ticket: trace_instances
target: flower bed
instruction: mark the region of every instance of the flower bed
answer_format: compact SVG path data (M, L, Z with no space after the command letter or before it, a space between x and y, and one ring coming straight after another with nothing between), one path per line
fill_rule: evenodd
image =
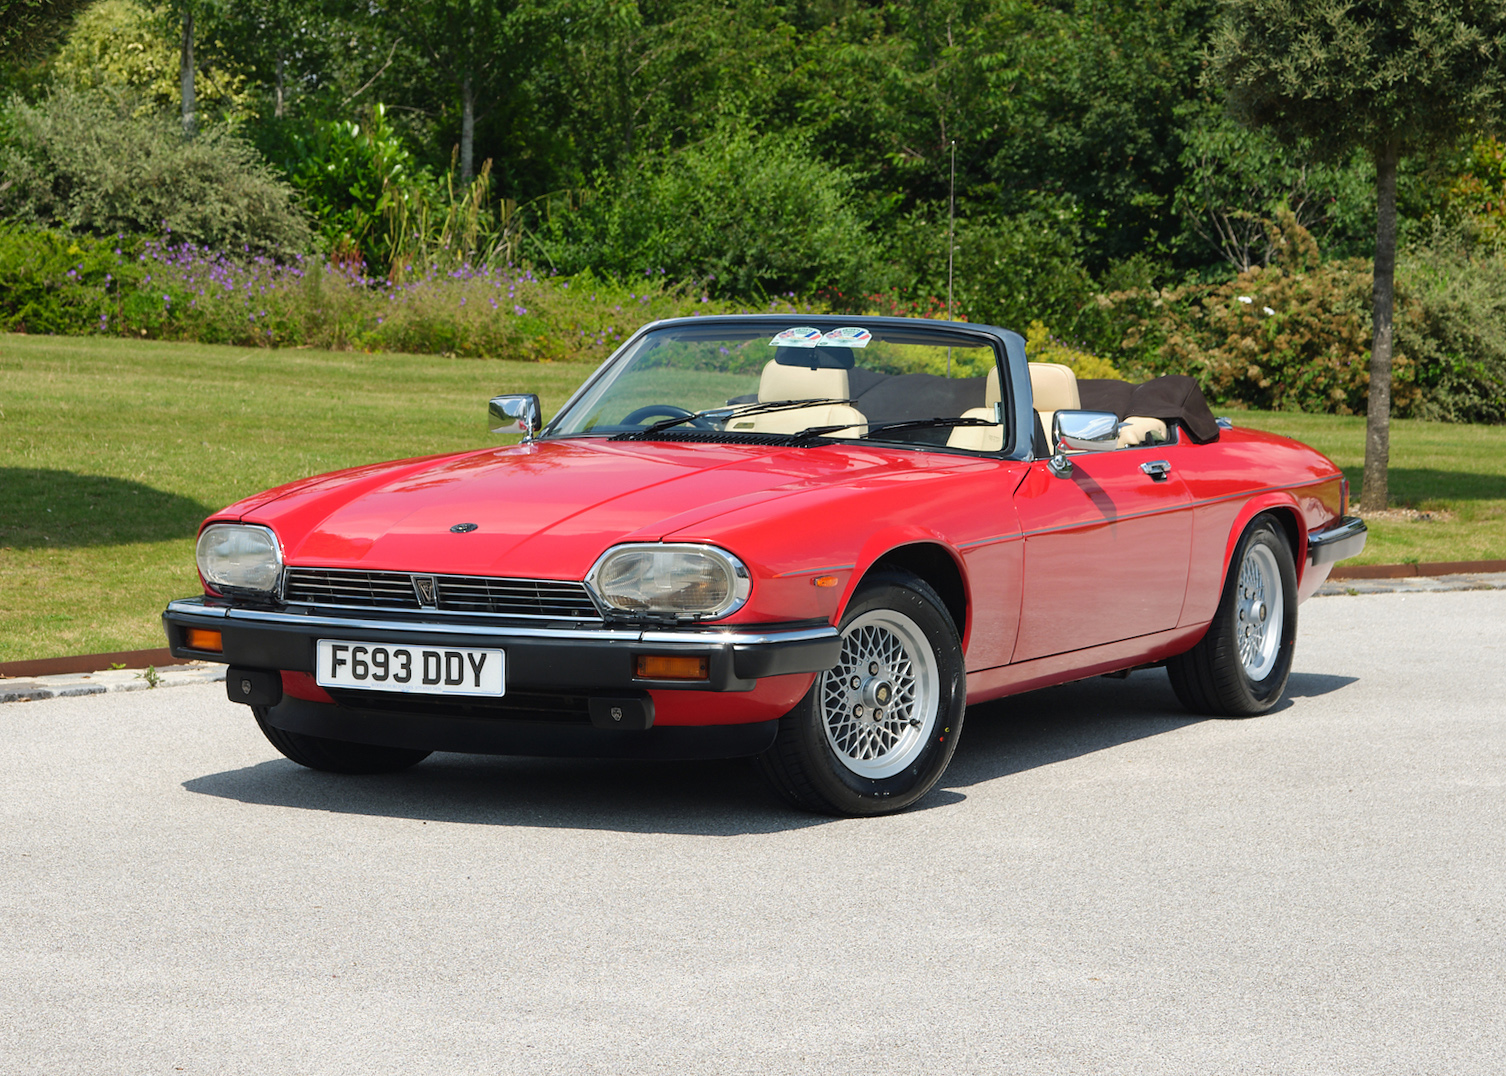
M748 303L711 299L647 275L641 282L541 274L525 266L432 268L398 284L366 276L363 266L345 266L294 256L283 261L243 251L240 256L169 241L118 238L112 241L13 228L0 231L0 329L15 332L123 336L269 347L303 346L339 350L396 351L529 360L600 360L645 321L700 313L753 312ZM757 308L761 311L799 313L814 309L808 304L782 297Z

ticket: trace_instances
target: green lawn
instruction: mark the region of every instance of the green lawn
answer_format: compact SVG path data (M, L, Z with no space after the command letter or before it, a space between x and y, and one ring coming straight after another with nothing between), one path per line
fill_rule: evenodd
M0 335L0 661L165 646L158 616L168 600L200 590L193 564L193 535L205 515L248 494L295 478L361 463L485 446L500 441L486 430L486 400L503 391L538 391L547 414L557 409L593 367L579 364L539 364L403 355L252 349L111 339Z
M592 367L394 355L261 350L95 338L0 336L0 661L159 646L163 643L157 614L170 598L197 592L191 540L204 515L247 494L305 475L377 460L470 448L498 442L485 428L485 401L501 391L536 391L551 414ZM1400 422L1394 426L1392 488L1396 502L1456 513L1450 522L1375 522L1364 562L1506 558L1506 429ZM1358 483L1363 443L1363 419L1236 411L1235 422L1299 437L1332 455Z

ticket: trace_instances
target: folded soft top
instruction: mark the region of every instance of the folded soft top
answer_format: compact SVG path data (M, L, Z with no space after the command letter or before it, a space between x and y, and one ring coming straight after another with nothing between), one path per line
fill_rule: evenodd
M1165 375L1140 384L1108 379L1079 379L1077 383L1082 407L1087 410L1113 411L1121 420L1133 415L1178 422L1196 444L1216 442L1220 433L1217 422L1196 381L1188 375Z

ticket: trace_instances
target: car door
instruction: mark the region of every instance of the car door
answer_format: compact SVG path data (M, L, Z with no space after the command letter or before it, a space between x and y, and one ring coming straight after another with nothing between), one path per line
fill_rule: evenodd
M1193 533L1189 490L1177 472L1192 445L1162 445L1073 454L1071 475L1056 477L1045 460L1032 463L1014 498L1024 537L1021 620L1013 660L1017 662L1168 630L1177 626L1186 591Z

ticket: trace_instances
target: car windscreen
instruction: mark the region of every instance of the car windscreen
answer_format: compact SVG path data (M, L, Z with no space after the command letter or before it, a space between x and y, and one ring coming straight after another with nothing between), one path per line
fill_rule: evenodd
M861 439L993 451L1001 449L1004 433L996 412L1000 391L997 349L985 338L921 326L866 325L856 321L834 326L703 323L669 326L646 333L552 423L549 436L610 436L622 439L780 443Z

